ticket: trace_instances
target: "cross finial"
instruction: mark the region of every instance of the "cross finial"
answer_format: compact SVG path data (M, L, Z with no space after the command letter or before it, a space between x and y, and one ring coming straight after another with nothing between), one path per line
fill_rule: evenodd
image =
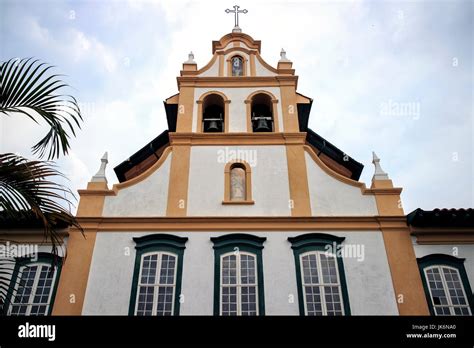
M235 25L232 31L233 32L239 33L243 31L241 29L239 26L238 16L240 12L241 13L245 14L248 12L247 9L239 10L240 6L236 5L233 6L234 10L226 9L225 12L228 13L234 13L235 23Z

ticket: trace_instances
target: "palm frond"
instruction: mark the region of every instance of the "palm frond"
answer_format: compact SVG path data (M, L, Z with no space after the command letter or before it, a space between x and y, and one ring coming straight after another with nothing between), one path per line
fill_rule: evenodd
M63 222L76 227L80 230L80 226L76 219L61 203L72 204L68 197L70 196L74 197L73 193L66 187L48 179L52 177L64 177L64 175L57 171L55 166L52 162L36 161L30 161L22 157L10 153L5 154L0 154L0 211L9 218L17 220L24 219L28 214L33 214L35 218L42 222L46 229L52 229L59 222Z
M54 67L31 58L19 59L11 59L0 64L0 112L7 115L15 112L25 115L38 123L38 119L43 119L50 128L49 132L36 144L32 148L33 152L41 158L45 156L49 159L57 158L62 154L67 154L70 147L69 140L70 132L75 137L75 129L80 127L82 120L81 112L77 102L73 96L64 94L58 94L59 90L69 86L60 79L58 74L49 75L49 70Z

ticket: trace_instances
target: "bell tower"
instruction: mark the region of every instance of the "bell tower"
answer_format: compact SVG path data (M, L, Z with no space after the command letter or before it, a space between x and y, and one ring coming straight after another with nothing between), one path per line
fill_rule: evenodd
M212 59L199 69L192 51L184 63L177 81L179 93L165 100L169 124L175 124L175 129L170 127L169 140L173 149L167 213L171 216L188 216L193 210L192 186L193 176L206 180L203 175L193 171L194 154L209 152L212 148L215 162L220 152L232 153L231 158L226 158L223 167L231 161L246 161L245 157L252 153L258 158L250 167L255 171L265 171L268 175L285 170L283 189L265 185L252 189L260 191L263 199L264 191L271 192L280 191L281 206L277 213L290 216L310 216L310 210L304 153L307 118L312 100L296 92L298 77L283 49L280 54L280 58L275 68L261 57L261 42L242 32L238 24L237 14L243 11L235 7L236 19L234 30L212 44ZM199 212L205 215L231 215L235 214L268 215L274 208L275 203L253 200L237 200L233 202L224 198L218 201L225 204L219 207L215 206L207 212ZM278 152L279 160L271 164L274 152ZM264 169L263 164L268 161L270 166Z

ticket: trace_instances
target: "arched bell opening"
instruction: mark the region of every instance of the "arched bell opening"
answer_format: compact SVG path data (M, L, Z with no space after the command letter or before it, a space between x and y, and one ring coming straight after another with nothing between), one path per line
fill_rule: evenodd
M202 126L203 132L224 132L225 113L224 100L220 95L215 94L211 94L206 96L203 102L203 109Z
M273 113L272 100L270 96L263 93L259 93L252 98L251 107L251 112L252 132L274 132L274 124Z

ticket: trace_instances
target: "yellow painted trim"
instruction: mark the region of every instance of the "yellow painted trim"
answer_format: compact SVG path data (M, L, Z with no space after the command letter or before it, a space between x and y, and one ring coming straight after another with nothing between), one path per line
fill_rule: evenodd
M250 74L251 76L255 76L257 75L256 72L255 55L255 52L251 51L249 55L250 59Z
M187 208L190 162L190 145L173 146L173 153L170 171L167 208L166 216L186 216Z
M85 230L98 230L102 232L159 231L271 231L277 233L281 231L307 231L316 230L347 231L352 234L361 231L371 231L379 233L382 228L388 231L395 231L406 227L406 217L402 216L396 217L392 216L388 217L369 216L311 217L284 216L266 217L245 216L205 217L191 217L90 217L80 218L79 221Z
M306 164L306 160L304 154L304 147L300 145L286 145L286 150L290 196L291 202L288 203L291 209L292 216L311 216L311 205L310 200Z
M223 204L254 204L254 201L252 199L252 195L251 166L245 161L240 159L236 159L236 160L228 162L225 167L224 174L225 177L224 182L225 187L224 188L224 197ZM242 164L245 168L245 173L246 191L245 200L239 201L235 201L231 200L230 193L230 187L231 183L230 176L231 169L234 164Z
M180 88L179 101L177 116L177 127L176 125L177 132L191 132L192 130L193 115L194 99L194 87L191 86L185 87L184 86Z
M73 228L71 228L67 244L67 256L64 261L52 312L53 315L81 315L83 307L94 247L96 237L97 229L90 229L84 230L84 235ZM97 195L81 195L77 213L77 218L101 217L105 199L105 196L100 192L107 191L107 184L104 182L96 183L90 182L87 187L98 192Z
M251 49L256 49L259 53L261 48L261 43L259 40L255 40L247 34L241 33L230 33L223 36L220 40L212 42L212 51L213 55L217 50L223 50L232 41L236 42L240 41L241 42Z
M299 129L298 115L296 101L296 95L295 86L291 86L282 85L280 88L283 118L283 126L285 131L292 132L298 131Z
M212 146L219 145L280 145L295 144L304 145L306 136L306 133L276 133L272 132L264 133L227 133L185 133L169 132L170 142L172 146L197 146L208 145Z
M386 228L382 226L381 229L390 270L398 308L400 315L429 315L429 311L418 266L413 246L409 228L408 226L401 227L395 230ZM375 198L379 215L384 216L404 217L404 213L402 208L399 194L401 189L393 188L391 180L374 180L372 183L371 192Z
M210 87L215 88L222 87L231 88L254 87L271 87L292 86L296 88L298 77L296 76L243 76L237 77L233 76L219 77L206 76L202 77L190 76L183 76L177 78L179 88L186 87Z
M219 77L223 77L224 75L224 54L219 54Z
M197 68L190 70L181 70L180 75L183 76L197 76L205 72L211 68L214 64L218 58L218 54L214 54L210 61L203 67L202 68L198 70ZM196 67L198 66L195 64L185 64Z

